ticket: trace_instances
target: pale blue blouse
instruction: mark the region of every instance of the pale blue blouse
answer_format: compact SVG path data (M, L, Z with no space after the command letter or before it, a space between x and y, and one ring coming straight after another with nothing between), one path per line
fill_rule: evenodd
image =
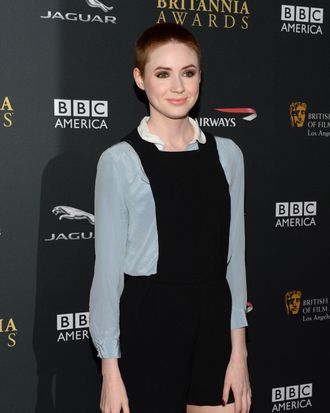
M157 270L158 250L158 239L154 199L148 178L144 171L139 157L131 145L123 141L115 144L103 152L98 162L95 186L95 269L90 295L90 331L93 342L100 358L120 358L119 300L124 286L124 272L134 276L155 274ZM229 138L215 137L220 160L228 182L231 200L231 213L227 270L226 275L232 298L231 328L234 329L247 326L246 310L247 296L245 258L244 197L244 160L240 148ZM144 117L138 127L138 131L142 139L156 145L159 150L163 150L164 144L159 137L149 133L147 122L149 117ZM198 150L197 139L200 144L205 143L206 138L195 120L189 118L195 133L193 140L187 145L186 150Z

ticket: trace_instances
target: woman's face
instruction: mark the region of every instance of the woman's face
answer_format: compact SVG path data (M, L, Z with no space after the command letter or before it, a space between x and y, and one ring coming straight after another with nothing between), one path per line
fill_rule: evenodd
M144 90L149 101L150 111L151 117L156 118L181 119L185 118L198 99L201 76L201 72L198 57L195 51L190 47L182 43L170 42L153 49L149 52L147 62L145 66L143 78L138 68L134 68L134 77L138 87Z

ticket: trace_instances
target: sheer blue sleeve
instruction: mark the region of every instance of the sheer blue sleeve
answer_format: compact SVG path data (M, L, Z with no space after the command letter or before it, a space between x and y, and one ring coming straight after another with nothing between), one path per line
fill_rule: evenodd
M95 185L95 262L94 275L90 293L90 331L93 342L98 352L98 356L102 358L121 358L119 336L119 303L124 284L124 273L123 269L125 253L128 223L128 215L124 195L124 176L119 173L115 158L110 148L101 155L98 164Z
M232 299L231 328L235 329L247 326L246 308L247 304L247 291L246 276L245 253L245 230L244 207L245 176L244 175L244 158L241 150L235 142L230 139L217 137L217 142L220 159L222 164L228 181L231 201L231 213L227 270L226 276L231 293Z

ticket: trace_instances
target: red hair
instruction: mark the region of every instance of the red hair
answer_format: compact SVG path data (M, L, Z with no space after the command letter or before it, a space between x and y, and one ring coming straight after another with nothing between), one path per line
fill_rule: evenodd
M182 43L191 48L196 52L200 66L201 64L201 50L198 42L192 33L182 26L174 23L159 23L150 27L143 32L135 42L135 65L140 71L142 76L148 59L148 53L156 47L172 41L173 42Z

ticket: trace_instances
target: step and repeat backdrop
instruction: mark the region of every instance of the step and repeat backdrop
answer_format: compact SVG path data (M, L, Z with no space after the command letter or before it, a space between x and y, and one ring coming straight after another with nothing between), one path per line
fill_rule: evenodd
M249 357L254 413L291 412L318 413L327 409L329 376L330 283L329 278L329 178L330 118L329 79L330 3L319 0L258 1L224 0L38 0L33 2L2 0L0 4L1 53L0 58L0 163L1 167L0 242L0 411L6 413L97 412L100 392L100 366L90 339L88 327L88 300L94 266L94 184L99 155L135 127L147 112L146 102L133 86L134 40L145 28L157 22L174 22L190 29L200 41L203 53L203 76L201 96L192 115L202 127L218 136L232 138L242 149L245 161L246 195L246 259L250 308L248 335Z

